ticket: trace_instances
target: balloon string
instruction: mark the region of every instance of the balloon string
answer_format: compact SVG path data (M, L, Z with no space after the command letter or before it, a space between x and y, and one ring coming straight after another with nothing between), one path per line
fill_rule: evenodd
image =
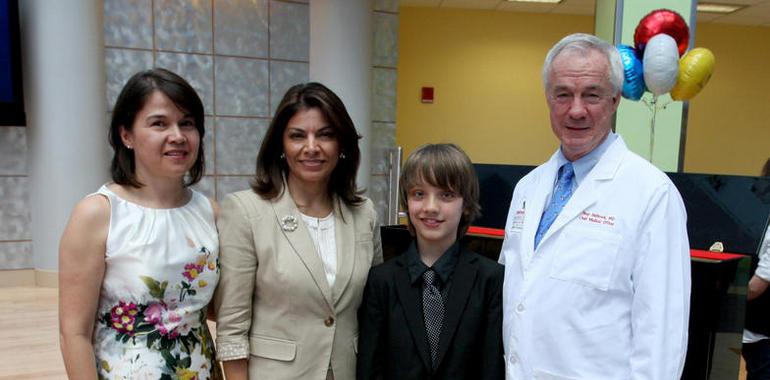
M650 139L649 160L652 164L653 158L654 147L655 133L655 126L656 116L658 108L657 105L658 97L657 95L653 95L651 102L652 115L650 127Z
M650 111L652 111L653 107L653 104L652 106L649 99L645 96L646 97L642 97L641 100Z

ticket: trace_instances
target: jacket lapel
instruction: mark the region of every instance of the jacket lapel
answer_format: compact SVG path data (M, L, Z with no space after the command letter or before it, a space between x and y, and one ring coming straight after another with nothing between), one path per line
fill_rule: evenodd
M351 278L357 255L355 251L356 243L356 236L354 216L349 207L342 201L335 196L335 202L337 205L335 215L335 241L337 248L337 260L336 275L332 293L335 305L339 302L340 298Z
M525 217L521 242L525 245L521 248L523 253L522 260L522 268L527 268L534 256L534 243L535 237L541 218L546 206L545 201L553 191L553 185L556 179L557 164L556 153L551 158L545 165L542 172L537 181L534 191L530 191L528 196L525 213Z
M316 250L309 232L295 204L288 191L285 187L283 193L272 204L276 219L276 222L296 254L310 273L313 280L322 294L332 312L334 311L332 294L325 273L323 263ZM296 226L292 231L292 226Z
M593 178L593 169L568 201L551 226L543 237L540 244L542 246L545 241L551 236L559 231L563 227L591 205L597 201L599 195L595 189L595 183Z
M399 268L395 272L395 279L397 294L403 308L413 340L423 364L428 371L432 368L431 359L424 323L422 307L422 301L420 292L412 288L404 253L396 258Z
M613 178L627 149L621 137L619 135L599 160L576 190L552 225L543 237L541 244L572 220L597 201L600 195L607 196L599 188L605 181Z
M451 280L451 287L445 307L444 319L439 340L438 354L437 359L438 363L436 368L440 367L444 357L452 341L464 311L477 274L477 258L467 252L466 248L461 246L460 258L459 259Z

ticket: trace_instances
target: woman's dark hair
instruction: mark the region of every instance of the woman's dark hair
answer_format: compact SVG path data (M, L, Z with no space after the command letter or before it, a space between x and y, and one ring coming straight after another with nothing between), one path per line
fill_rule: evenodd
M205 169L204 148L203 144L204 130L204 109L201 99L188 82L178 75L168 70L160 68L155 68L149 70L138 72L128 80L118 97L113 110L108 139L114 151L111 167L111 173L112 179L115 183L128 186L139 187L143 186L136 177L134 152L125 146L121 138L121 128L127 131L131 131L136 117L147 101L155 91L159 91L169 98L179 110L193 118L200 138L200 143L196 160L189 172L189 178L185 184L187 186L197 183L203 176Z
M357 205L363 202L362 191L357 190L356 175L360 160L360 152L358 144L360 137L343 103L335 93L320 83L311 82L293 86L286 93L277 108L276 112L263 140L257 157L256 174L251 183L252 189L264 199L274 199L284 191L284 178L288 172L288 165L281 157L283 150L283 135L290 119L303 110L316 109L322 114L326 122L334 129L340 152L344 157L339 159L328 181L328 193L338 195L347 205Z

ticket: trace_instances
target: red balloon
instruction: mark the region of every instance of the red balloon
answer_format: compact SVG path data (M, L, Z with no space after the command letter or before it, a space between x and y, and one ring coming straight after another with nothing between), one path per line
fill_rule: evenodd
M651 12L642 18L635 30L634 39L636 49L640 52L643 52L646 45L650 38L655 35L663 33L669 35L676 41L680 58L686 52L689 42L689 29L683 17L676 12L666 9L659 9Z

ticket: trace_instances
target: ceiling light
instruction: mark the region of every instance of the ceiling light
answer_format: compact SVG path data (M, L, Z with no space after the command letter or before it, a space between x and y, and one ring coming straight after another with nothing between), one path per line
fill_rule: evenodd
M728 14L733 12L744 7L745 6L739 5L722 4L712 3L699 3L697 6L697 12L711 13Z
M544 3L557 4L561 2L563 0L506 0L509 2L517 2L536 3Z

